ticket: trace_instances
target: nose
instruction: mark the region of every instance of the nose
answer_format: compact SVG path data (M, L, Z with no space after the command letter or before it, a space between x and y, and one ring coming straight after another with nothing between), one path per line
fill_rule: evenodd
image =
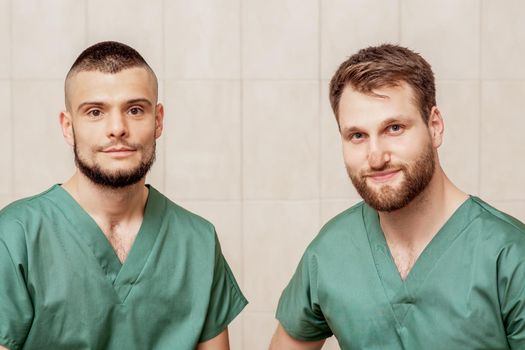
M127 121L126 116L119 112L113 112L107 120L107 137L112 139L116 138L118 139L127 136L128 132L128 125Z
M370 139L369 145L369 149L368 158L369 167L374 170L380 170L385 168L390 161L390 153L386 146L378 139Z

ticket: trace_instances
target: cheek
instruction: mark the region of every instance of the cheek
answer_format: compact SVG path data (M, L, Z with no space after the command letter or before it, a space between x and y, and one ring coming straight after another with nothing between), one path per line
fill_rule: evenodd
M80 151L84 153L94 149L96 146L93 141L94 135L92 134L91 136L84 133L77 133L75 136L75 147Z
M361 148L349 145L343 145L343 156L344 162L347 168L354 171L359 169L365 167L367 163L367 156L365 151L364 153L364 149L359 149Z
M420 157L422 152L424 152L429 146L430 139L421 138L414 140L407 139L406 142L399 142L392 146L392 158L394 162L397 159L401 161L408 162L412 161Z

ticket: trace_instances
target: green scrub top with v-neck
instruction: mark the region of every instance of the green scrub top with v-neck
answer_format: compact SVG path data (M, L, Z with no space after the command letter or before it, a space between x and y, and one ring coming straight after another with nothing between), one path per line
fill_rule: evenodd
M210 223L174 204L150 186L142 225L125 262L121 264L110 244L96 223L61 186L56 185L40 195L14 203L0 211L0 344L10 349L127 349L194 349L198 343L212 338L222 332L247 303L238 286L223 256L213 227Z
M474 197L470 197L460 206L423 251L405 280L400 278L381 229L377 212L364 203L360 203L340 214L325 225L306 251L294 275L281 296L276 316L287 333L296 339L314 341L335 335L342 349L468 350L525 349L525 225Z

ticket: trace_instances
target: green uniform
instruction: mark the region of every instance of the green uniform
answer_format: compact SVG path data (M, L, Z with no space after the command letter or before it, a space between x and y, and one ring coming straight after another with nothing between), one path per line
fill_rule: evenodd
M240 290L222 254L213 226L203 219L177 206L151 187L141 228L124 264L121 264L110 244L95 222L62 187L57 185L40 195L14 203L0 211L0 344L11 349L127 349L194 349L197 343L211 339L221 333L247 303Z
M476 197L470 197L445 224L422 253L405 280L401 279L391 256L379 223L378 213L362 202L337 216L328 223L307 249L291 281L281 296L276 316L287 332L298 339L315 341L335 335L342 349L466 350L525 349L525 225L513 218L491 207Z

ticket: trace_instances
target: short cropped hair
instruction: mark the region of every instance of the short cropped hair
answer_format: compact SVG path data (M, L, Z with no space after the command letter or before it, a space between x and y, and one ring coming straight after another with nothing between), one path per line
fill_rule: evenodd
M330 81L329 94L330 102L337 121L339 121L338 115L340 98L346 86L350 86L357 91L366 94L373 94L373 89L398 86L403 82L407 83L414 91L415 102L425 123L427 123L432 109L436 104L434 75L429 63L418 54L405 47L389 44L383 44L362 49L342 63Z
M75 61L66 76L65 89L66 104L69 104L68 99L68 82L70 78L78 72L87 71L98 71L103 73L114 74L118 73L123 70L131 68L140 67L147 69L151 73L154 78L155 84L155 92L158 93L158 82L155 73L142 56L133 48L123 43L112 41L104 41L93 45L84 50Z

